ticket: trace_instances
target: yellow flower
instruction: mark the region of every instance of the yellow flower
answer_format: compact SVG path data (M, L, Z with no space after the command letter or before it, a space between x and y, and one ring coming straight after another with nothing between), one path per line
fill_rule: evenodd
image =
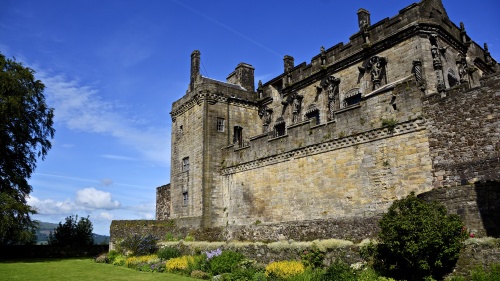
M304 265L299 261L280 261L276 262L273 262L266 266L265 270L266 276L273 276L285 279L295 275L303 273L305 269Z
M166 268L169 272L182 271L187 269L190 263L194 263L194 257L192 256L181 256L181 257L169 259L166 263Z

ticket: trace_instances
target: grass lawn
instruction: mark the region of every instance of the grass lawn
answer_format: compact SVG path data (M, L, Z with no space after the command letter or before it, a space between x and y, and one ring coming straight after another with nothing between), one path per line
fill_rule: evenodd
M84 259L55 259L7 261L0 261L0 280L5 281L17 280L22 281L28 280L41 281L75 280L82 281L134 280L143 281L157 280L170 281L187 281L200 280L183 276L165 273L150 273L137 271L121 266L115 266L108 264L95 263L91 258Z

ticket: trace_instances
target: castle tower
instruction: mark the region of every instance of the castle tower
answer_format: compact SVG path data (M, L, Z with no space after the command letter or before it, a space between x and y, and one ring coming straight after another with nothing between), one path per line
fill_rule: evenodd
M220 171L222 164L221 147L233 146L236 150L245 146L246 138L251 135L255 135L260 128L257 124L258 114L256 103L257 95L254 91L254 69L251 65L241 62L228 77L226 83L201 76L199 72L200 68L200 52L196 50L191 55L191 68L189 89L184 97L173 103L171 115L172 119L171 166L170 210L169 214L170 218L185 218L186 227L210 227L216 222L220 223L224 197L220 182L220 178L216 176Z

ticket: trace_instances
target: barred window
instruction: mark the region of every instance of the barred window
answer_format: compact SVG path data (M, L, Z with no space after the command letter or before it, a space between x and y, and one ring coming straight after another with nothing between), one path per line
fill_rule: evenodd
M222 132L224 132L225 120L224 118L217 118L217 131Z

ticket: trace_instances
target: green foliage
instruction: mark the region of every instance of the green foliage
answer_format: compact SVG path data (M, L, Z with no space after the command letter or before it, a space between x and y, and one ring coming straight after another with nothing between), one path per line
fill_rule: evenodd
M327 268L322 280L327 281L331 280L344 281L356 281L357 279L355 273L355 271L347 264L339 260L337 260L333 263Z
M480 266L471 271L471 275L472 281L500 281L500 263L496 263L498 264L493 264L490 268L486 270L482 267Z
M304 265L307 267L317 268L322 267L323 263L324 255L325 254L318 249L318 248L313 246L310 250L304 250L301 254L301 259Z
M206 280L210 279L210 275L207 273L200 270L195 270L191 272L190 276L193 278Z
M237 268L239 262L243 260L245 257L241 254L233 251L223 251L221 255L215 256L209 260L209 264L210 270L213 275L216 275L224 273L228 273Z
M390 132L393 132L398 122L398 120L396 119L392 119L393 118L389 119L382 119L382 127L387 127Z
M93 245L94 243L92 231L93 231L93 226L91 222L88 217L82 218L78 221L78 215L66 217L64 225L60 222L58 226L54 231L54 233L50 232L48 243L51 245L76 246L82 246Z
M174 258L182 256L181 255L178 249L171 247L165 247L158 250L157 256L163 261L170 260L168 259Z
M379 236L380 243L377 248L378 264L379 269L396 279L419 280L429 277L439 279L451 270L457 260L467 234L459 217L455 215L447 216L445 207L436 203L427 203L417 197L412 192L407 198L395 201L388 211L382 218L379 224L381 229Z
M35 234L37 223L31 219L31 215L37 212L27 204L26 198L31 194L32 188L27 181L36 168L36 162L38 157L44 158L51 147L50 139L54 136L53 121L53 109L47 107L43 93L45 85L40 81L35 79L33 70L0 54L0 245L34 243L36 239Z
M125 239L118 243L117 248L118 251L124 254L131 255L146 255L155 253L158 249L158 239L152 235L148 234L143 236L135 234L133 235L128 235Z
M113 263L117 256L121 255L120 254L118 251L114 250L110 250L107 254L107 256L109 263Z

